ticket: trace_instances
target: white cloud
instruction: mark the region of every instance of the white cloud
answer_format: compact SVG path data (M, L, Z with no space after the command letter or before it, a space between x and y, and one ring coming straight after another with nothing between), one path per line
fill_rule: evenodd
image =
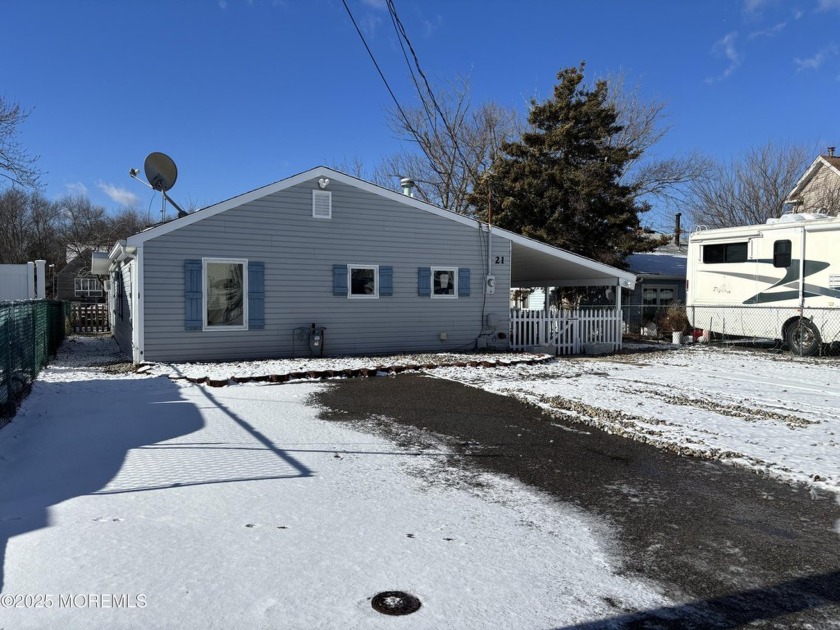
M225 0L218 0L218 4L219 8L224 9L228 8L227 7L227 1Z
M823 11L840 10L840 0L819 0L818 5L818 11Z
M443 19L441 15L436 15L435 20L424 20L423 23L424 32L424 36L428 37L432 35L439 29L443 22Z
M753 13L760 12L766 5L771 4L775 0L744 0L744 13Z
M771 38L775 36L781 32L787 26L787 22L781 22L769 28L757 31L751 32L748 39L755 39L760 37L764 37Z
M76 197L87 197L89 192L87 187L81 182L73 182L64 185L68 195Z
M362 3L367 6L376 9L382 10L386 10L387 7L386 0L362 0Z
M818 52L813 57L803 59L798 57L794 58L793 61L797 68L797 72L813 70L816 70L820 68L826 60L838 54L838 47L834 44L830 44Z
M715 43L712 50L717 56L721 56L728 60L729 64L720 76L706 80L707 84L722 80L733 74L741 64L743 60L743 55L736 49L736 43L738 35L737 32L731 32Z
M98 182L97 187L101 190L112 200L124 206L136 206L139 202L139 197L135 194L125 189L103 182Z
M361 30L370 37L374 36L379 27L382 23L382 18L372 14L367 14L358 20Z

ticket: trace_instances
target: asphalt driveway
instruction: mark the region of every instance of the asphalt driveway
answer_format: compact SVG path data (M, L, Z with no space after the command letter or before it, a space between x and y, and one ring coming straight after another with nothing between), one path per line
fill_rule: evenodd
M444 437L460 466L506 474L602 517L614 526L619 547L617 553L625 558L624 571L660 582L670 597L684 605L653 611L625 610L616 605L615 617L579 628L619 627L630 628L730 628L746 626L764 628L840 628L840 506L831 496L812 497L806 488L795 487L720 463L684 457L554 417L514 399L432 377L406 374L391 378L359 379L333 382L315 401L323 407L322 418L371 428L371 419L379 419L379 426L409 427Z

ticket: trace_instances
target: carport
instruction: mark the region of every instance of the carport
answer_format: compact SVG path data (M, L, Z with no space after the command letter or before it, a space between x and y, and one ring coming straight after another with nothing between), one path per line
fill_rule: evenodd
M633 290L636 279L634 274L511 232L499 230L511 243L511 288L542 288L545 297L542 309L528 309L510 308L511 348L515 350L536 350L558 354L596 354L620 350L622 342L622 318L621 289ZM550 290L557 287L606 287L606 295L614 301L612 305L601 307L558 308L549 303Z

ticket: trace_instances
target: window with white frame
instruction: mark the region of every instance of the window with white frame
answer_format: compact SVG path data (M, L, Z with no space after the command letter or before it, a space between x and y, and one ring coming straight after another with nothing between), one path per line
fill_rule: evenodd
M247 283L248 279L247 268L247 260L229 259L203 259L204 329L247 329Z
M348 297L359 298L378 298L379 294L379 268L375 265L348 265Z
M455 267L431 267L432 283L432 298L458 298L458 269Z
M98 279L93 277L77 277L74 279L75 297L97 297L103 295L102 285Z
M673 287L644 285L642 293L643 301L643 306L666 306L674 302L676 297L676 292Z

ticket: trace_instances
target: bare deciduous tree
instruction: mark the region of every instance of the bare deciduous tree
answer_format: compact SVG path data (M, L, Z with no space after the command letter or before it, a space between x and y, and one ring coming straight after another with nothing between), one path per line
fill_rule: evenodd
M672 130L667 122L666 103L655 99L647 99L641 95L639 85L628 87L627 80L623 73L606 76L608 87L608 103L614 107L619 115L618 120L621 130L610 138L610 146L625 147L634 158L627 163L621 182L636 191L636 197L649 202L680 203L685 199L691 183L708 176L713 168L713 162L708 158L694 151L682 155L663 158L658 157L650 151Z
M690 213L694 224L716 228L766 223L767 219L781 216L784 211L785 199L807 168L813 152L803 145L787 144L775 144L770 142L763 146L749 150L741 157L727 165L717 164L709 175L693 182L689 202Z
M387 157L374 173L375 182L387 187L393 187L398 177L410 176L415 182L417 198L465 215L472 213L466 196L472 190L478 175L489 167L501 143L512 138L519 128L518 118L515 112L494 103L486 103L476 108L471 106L469 80L460 77L453 85L435 94L435 100L440 109L442 117L428 95L417 106L388 111L388 124L397 137L416 147L416 151L406 151Z
M29 155L20 144L17 139L20 125L28 118L29 112L22 109L18 103L10 102L0 95L0 176L13 184L25 187L33 188L37 186L39 178L39 173L36 167L37 157Z

